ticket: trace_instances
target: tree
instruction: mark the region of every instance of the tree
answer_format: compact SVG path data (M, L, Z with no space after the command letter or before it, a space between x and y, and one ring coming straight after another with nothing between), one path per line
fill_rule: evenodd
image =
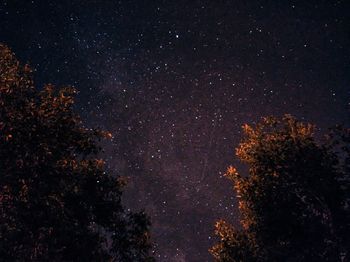
M121 202L123 179L106 173L103 160L97 157L101 149L98 144L101 139L111 137L110 133L84 127L78 115L73 112L75 90L71 88L56 90L52 85L48 85L40 92L35 89L29 66L21 66L12 53L5 45L0 44L0 213L0 258L5 261L154 261L150 255L149 220L143 212L137 213L127 212Z
M315 138L313 125L303 124L287 114L283 119L266 118L254 127L245 124L244 129L245 137L236 150L236 154L241 161L249 166L249 175L241 176L233 166L229 168L226 175L233 182L241 216L241 228L237 229L223 220L217 222L215 232L220 238L219 242L209 250L217 261L348 261L345 256L349 246L348 238L349 232L349 216L346 204L349 194L345 186L345 180L348 176L339 160L339 156L334 151L334 146L328 143L320 144Z

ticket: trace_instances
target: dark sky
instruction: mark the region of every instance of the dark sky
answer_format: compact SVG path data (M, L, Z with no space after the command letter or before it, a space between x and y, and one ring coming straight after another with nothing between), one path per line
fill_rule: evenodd
M237 224L238 219L234 197L230 183L221 176L229 164L236 164L234 149L241 137L240 128L243 123L253 123L263 116L290 113L301 119L315 123L323 129L336 123L349 124L350 87L350 8L347 0L272 1L200 0L153 1L149 0L120 1L104 0L60 0L54 1L0 0L0 41L9 45L22 62L29 62L35 70L35 78L39 86L45 83L75 86L80 92L77 98L77 108L88 124L108 129L114 133L113 142L105 145L109 166L115 173L129 176L129 183L124 202L134 210L144 208L151 217L153 225L152 233L158 261L211 261L207 250L213 243L213 225L216 219L225 218Z

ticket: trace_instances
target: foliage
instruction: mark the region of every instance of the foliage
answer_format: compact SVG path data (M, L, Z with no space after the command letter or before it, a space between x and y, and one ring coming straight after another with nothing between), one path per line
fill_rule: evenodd
M148 234L149 221L145 214L127 212L121 204L122 189L124 182L119 178L105 173L104 161L96 156L101 150L97 144L101 139L111 137L110 133L84 128L78 116L73 111L75 89L71 88L56 90L52 85L48 85L40 92L35 89L29 67L22 67L8 48L0 43L0 215L0 258L5 261L154 261L148 253L151 247Z
M320 145L315 138L313 125L303 124L287 114L283 119L266 118L254 127L247 125L243 126L245 137L236 150L236 154L241 161L249 166L249 176L241 176L233 166L229 168L226 175L234 183L234 187L238 200L241 217L241 229L237 229L222 220L216 224L216 234L220 237L220 241L210 251L217 261L343 261L347 261L345 257L349 244L348 238L349 232L349 218L346 202L349 197L344 180L347 174L339 160L339 156L334 151L334 146L329 146L329 143Z

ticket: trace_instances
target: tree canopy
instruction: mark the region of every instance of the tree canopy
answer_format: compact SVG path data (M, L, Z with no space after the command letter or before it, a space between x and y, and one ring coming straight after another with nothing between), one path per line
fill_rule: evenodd
M237 228L222 219L215 224L215 231L220 240L210 251L217 261L345 261L349 261L349 212L348 208L349 192L348 154L349 142L348 130L344 129L329 136L329 142L320 143L314 136L314 125L301 123L291 116L287 115L281 119L270 117L255 126L244 125L244 137L236 150L237 157L249 167L249 174L245 176L240 175L234 167L229 168L226 175L233 182L241 217L241 227Z
M28 65L22 66L8 47L0 43L0 253L0 258L6 261L154 261L150 254L151 246L149 238L149 220L143 212L135 213L126 211L121 202L123 180L119 177L109 174L104 166L104 161L97 156L101 149L97 143L102 139L112 137L108 132L85 128L80 118L73 110L75 89L69 88L56 89L51 85L46 85L42 91L38 91L34 86L31 70Z

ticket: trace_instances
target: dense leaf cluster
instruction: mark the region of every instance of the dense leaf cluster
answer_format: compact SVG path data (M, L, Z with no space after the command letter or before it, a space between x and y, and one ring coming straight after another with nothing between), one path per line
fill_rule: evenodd
M71 88L56 90L52 85L48 85L40 92L35 89L29 67L20 65L10 50L0 43L0 252L1 261L153 261L149 253L151 247L149 240L149 221L143 213L131 213L126 211L121 203L122 187L124 183L120 178L105 173L104 161L96 156L99 151L98 141L103 138L112 136L108 133L84 128L79 118L73 111L75 89Z
M216 234L220 237L220 241L210 250L217 261L350 261L348 257L350 225L348 205L349 193L348 169L346 165L349 161L347 148L349 148L347 130L340 131L333 134L332 138L339 137L343 139L330 140L338 142L320 144L315 139L313 126L309 124L304 124L287 115L283 119L265 118L261 123L254 127L244 125L245 137L236 150L236 154L240 160L249 166L249 175L241 176L233 166L229 168L226 176L233 181L241 215L241 229L237 229L225 221L218 221L216 225ZM335 150L335 144L339 150Z

